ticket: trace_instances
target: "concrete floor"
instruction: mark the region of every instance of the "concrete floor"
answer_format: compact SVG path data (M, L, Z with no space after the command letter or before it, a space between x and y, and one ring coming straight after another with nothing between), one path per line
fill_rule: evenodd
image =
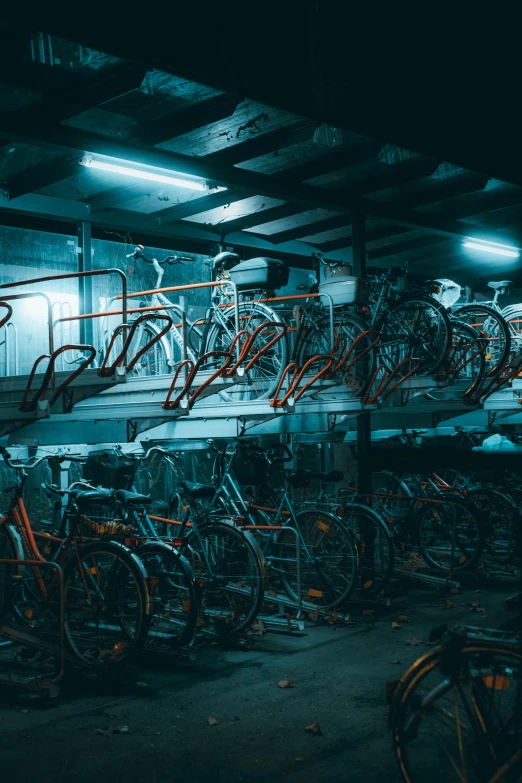
M181 663L159 656L143 661L127 682L75 679L65 682L60 699L43 704L40 700L0 693L0 779L20 783L37 780L41 783L133 783L208 782L248 781L272 783L362 781L399 781L387 726L385 682L399 677L411 662L429 649L426 642L430 629L443 622L496 627L507 620L502 608L503 598L516 590L513 584L478 593L476 586L462 589L459 595L411 587L409 594L395 599L391 608L373 615L362 615L360 609L352 613L352 624L345 627L308 624L303 637L269 634L251 639L254 648L248 651L224 651L213 645L197 652L195 661ZM400 614L409 617L401 629L392 629L391 624ZM318 722L322 734L306 733L305 727ZM478 600L486 612L473 612L468 604ZM281 689L277 682L291 679L295 687ZM407 646L406 639L424 640L420 646ZM443 594L454 604L449 609L442 607ZM125 734L112 731L127 726ZM210 726L210 716L218 722Z

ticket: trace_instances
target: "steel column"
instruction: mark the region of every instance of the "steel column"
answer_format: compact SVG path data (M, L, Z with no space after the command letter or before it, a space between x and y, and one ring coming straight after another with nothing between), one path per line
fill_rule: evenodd
M92 271L92 257L91 224L85 221L77 222L78 260L78 272L84 272ZM92 281L92 277L86 276L78 279L79 299L79 314L84 315L94 312ZM80 321L80 342L84 344L93 345L93 323L91 319L84 319Z

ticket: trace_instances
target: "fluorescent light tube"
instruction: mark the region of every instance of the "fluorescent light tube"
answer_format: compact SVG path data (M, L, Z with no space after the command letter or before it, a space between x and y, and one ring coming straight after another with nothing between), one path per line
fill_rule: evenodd
M514 258L518 258L520 255L520 250L514 247L491 242L484 240L478 240L471 239L464 241L463 246L468 248Z
M186 188L198 191L209 191L206 182L195 180L185 179L180 176L174 176L162 174L158 172L144 170L98 160L94 159L89 155L80 159L80 164L89 168L110 172L117 174L136 178L140 179L153 181L168 185Z

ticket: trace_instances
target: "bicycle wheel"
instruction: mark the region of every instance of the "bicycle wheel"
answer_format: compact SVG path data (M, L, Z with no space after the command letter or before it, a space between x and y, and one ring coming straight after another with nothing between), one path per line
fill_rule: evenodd
M249 532L239 529L230 518L213 519L201 527L195 526L183 542L182 553L191 564L197 579L203 586L203 597L200 612L204 624L212 623L228 632L237 634L247 631L256 618L263 601L266 578L266 568L263 555L258 545Z
M149 631L149 641L155 640L175 645L182 645L191 641L196 626L198 611L198 601L195 581L191 567L186 559L167 543L150 541L138 547L136 553L142 562L147 572L149 592L151 601L151 621Z
M16 600L20 591L16 588L21 586L23 571L23 566L12 564L0 564L0 621L6 618L16 607ZM24 554L22 542L16 528L8 522L4 522L0 527L0 559L19 560L24 558Z
M347 308L334 308L334 342L338 341L338 350L339 356L344 356L357 339L353 350L345 363L344 382L348 390L352 392L354 396L362 396L367 389L373 375L375 364L375 350L370 348L376 337L375 333L371 332L363 337L363 333L370 330L370 325ZM300 345L296 346L296 355L298 363L301 367L314 356L324 354L330 354L332 349L330 316L321 308L321 315L315 320L310 320L302 330L301 334Z
M427 563L434 568L446 572L451 572L471 568L479 563L484 544L484 528L482 518L476 506L453 497L452 499L421 503L415 514L416 535L420 553Z
M96 668L108 665L127 663L141 651L146 640L150 622L150 603L147 585L147 575L139 558L127 548L114 542L96 542L85 546L73 554L66 564L64 570L65 632L67 641L73 653L86 665Z
M170 373L173 363L171 347L167 336L163 336L143 353L130 372L130 377L146 377ZM159 334L160 329L151 322L143 322L137 329L132 340L127 353L127 364L129 364L139 351L149 343L153 338ZM115 341L108 359L109 366L120 353L123 347L123 339L121 331ZM108 335L99 351L100 366L105 357L111 335Z
M445 307L429 296L405 296L390 305L381 315L374 328L381 333L381 341L378 347L380 363L384 364L389 370L394 370L405 359L418 359L421 365L414 375L434 375L439 369L446 358L451 347L452 337L452 329L450 320ZM406 363L396 373L397 379L412 369L412 363Z
M476 487L467 491L467 498L477 503L483 514L485 522L485 542L483 556L484 560L493 564L510 564L520 552L520 519L517 507L511 498L499 491L492 488L484 488Z
M522 346L522 307L515 305L506 307L502 311L502 315L508 325L510 333L512 347L518 352Z
M248 371L244 382L233 385L220 392L220 396L226 401L237 402L269 398L273 396L288 360L288 349L285 334L271 346L267 347L280 331L277 327L267 327L259 332L250 347L245 363L254 358L260 351L264 351L255 361ZM235 314L233 306L221 311L221 322L216 320L209 332L204 352L229 350L236 333ZM272 309L261 303L253 301L239 303L239 312L240 330L245 330L250 335L263 324L268 322L281 323L280 319ZM247 338L243 336L239 341L240 350ZM219 364L224 360L220 359Z
M510 328L501 313L486 305L479 303L470 303L454 308L453 317L462 321L480 332L484 332L484 336L488 343L485 356L486 366L486 373L488 377L494 376L502 367L509 357L511 342Z
M451 322L453 331L452 348L446 361L447 370L454 379L467 383L463 396L471 395L482 383L486 370L485 350L481 350L484 346L484 339L477 330L458 319L452 318Z
M393 536L391 528L383 517L373 509L358 503L353 503L344 507L343 522L354 535L356 539L359 556L359 568L362 575L362 586L368 596L381 593L389 582L393 572L395 555L394 553Z
M379 510L382 510L383 514L389 518L392 525L406 525L412 516L413 502L408 499L412 497L412 492L406 483L389 471L383 471L372 472L372 490L375 494L375 501L378 505Z
M390 722L393 733L393 745L401 774L407 783L431 783L436 781L482 783L493 780L514 783L521 780L522 760L520 753L522 745L522 695L520 684L522 669L522 654L514 649L482 646L468 642L458 652L458 663L453 674L440 672L441 659L448 651L434 650L415 663L402 679L395 693Z
M332 609L342 605L349 597L355 588L358 571L358 556L354 537L337 516L320 509L307 509L296 514L297 528L300 544L301 595L306 608ZM272 566L279 572L284 589L293 600L297 601L299 593L296 548L297 543L294 533L283 528L278 535L271 557Z

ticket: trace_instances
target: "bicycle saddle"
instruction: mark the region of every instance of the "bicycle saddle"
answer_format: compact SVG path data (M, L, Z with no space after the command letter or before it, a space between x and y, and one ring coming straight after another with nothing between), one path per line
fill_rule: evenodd
M214 257L212 264L212 269L225 269L227 270L234 267L240 262L240 258L238 254L228 251L223 251Z
M317 479L324 483L335 483L343 480L344 474L340 471L332 471L328 473L322 472L316 472L308 470L300 470L284 472L285 479L294 487L304 486L309 483L311 479Z
M194 499L210 498L214 496L216 489L211 485L207 485L200 483L195 483L185 480L181 481L181 488L184 494Z
M107 503L111 501L113 497L113 492L109 489L99 488L95 490L78 490L71 494L74 499L79 505L88 504L98 504Z
M119 502L125 505L132 505L141 506L148 505L151 501L151 495L148 496L123 489L119 489L114 492L116 497Z
M494 281L488 282L487 286L493 290L497 290L503 288L508 288L514 283L511 281L503 280L505 281Z

